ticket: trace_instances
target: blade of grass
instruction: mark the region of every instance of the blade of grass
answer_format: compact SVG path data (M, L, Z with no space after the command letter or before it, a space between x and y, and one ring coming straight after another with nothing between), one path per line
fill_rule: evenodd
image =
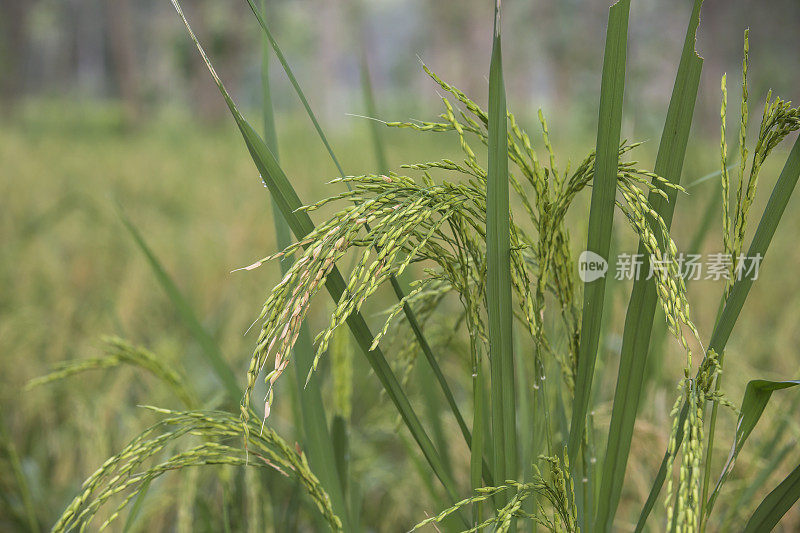
M349 447L347 429L347 421L340 415L334 415L331 425L331 445L335 459L335 464L340 478L344 484L343 489L346 495L348 486L348 449Z
M280 47L268 27L263 16L256 6L253 0L246 0L267 38L313 125L320 139L324 145L340 176L346 175L309 103ZM471 436L464 420L456 404L451 391L425 337L413 311L408 304L404 302L403 310L419 345L428 362L434 371L438 382L458 423L466 442L470 447ZM407 293L393 274L390 281L398 301L403 301ZM379 159L379 167L386 168L386 162ZM484 475L491 480L490 473L484 467ZM346 183L349 190L350 184Z
M643 387L648 351L658 299L654 280L639 277L634 282L627 311L618 373L600 488L600 496L594 530L600 532L611 530L614 517L621 495L637 412ZM703 61L694 50L702 0L695 0L688 27L654 169L655 174L679 185L695 106ZM671 225L677 196L677 189L660 186L667 194L668 200L653 192L649 193L648 202L662 218L668 229ZM644 243L640 242L638 252L643 258L642 271L649 271L649 258ZM654 185L659 186L655 179Z
M141 487L139 488L138 493L131 509L126 519L123 529L123 533L127 533L132 530L132 528L135 524L147 495L149 490L151 480L149 479L143 482Z
M360 49L360 69L362 89L367 116L372 117L378 117L377 108L369 68L368 60L365 48L362 46ZM381 133L380 124L374 120L367 120L369 126L378 170L384 174L388 174L389 168L384 142Z
M800 176L800 139L796 140L771 194L748 250L747 257L762 257L762 263L778 225ZM722 312L714 328L708 350L718 353L723 352L754 281L748 276L735 282L726 301ZM647 500L641 512L636 528L637 532L642 530L659 494L667 475L666 468L669 457L667 452L663 459ZM687 408L685 404L680 414L676 439L675 454L681 446L683 435L683 423L687 415Z
M493 41L489 78L487 208L486 217L487 281L486 292L489 336L489 356L491 372L491 403L492 435L494 446L493 472L499 481L515 477L517 452L516 441L514 367L512 333L510 254L509 188L508 179L507 109L502 67L500 15L500 0L496 0Z
M800 464L760 503L746 525L743 533L754 533L772 531L781 519L800 497Z
M155 255L146 243L142 235L124 213L121 206L117 203L117 213L120 219L133 238L138 248L144 255L158 282L166 293L188 330L201 347L201 352L207 361L222 385L229 400L236 404L240 401L244 390L238 385L234 372L225 360L216 342L203 326L190 305Z
M593 184L588 227L587 250L608 261L613 220L623 99L625 80L627 36L630 0L620 0L609 9L601 88L594 183ZM568 445L569 465L576 465L582 445L600 334L606 278L601 277L596 280L584 284L584 298L575 393Z
M318 380L311 380L306 385L305 378L313 363L314 352L310 334L306 325L302 323L293 351L296 364L293 372L301 414L301 424L305 438L304 441L312 470L317 476L330 497L333 509L342 521L342 526L345 531L352 530L346 496L346 469L340 467L335 453L336 447L328 428L327 419ZM267 144L278 162L279 154L277 142L278 136L274 118L269 78L269 64L270 48L266 41L263 46L262 88L263 98L264 133ZM278 250L283 250L291 244L290 229L273 202L273 215ZM284 258L280 261L281 275L285 276L293 262L293 258ZM266 1L263 6L266 12Z
M779 452L775 453L775 445L781 441L793 420L793 415L800 405L800 396L796 395L791 403L781 410L781 415L772 421L771 427L764 433L766 437L761 439L759 449L755 454L756 458L765 463L757 475L750 480L746 487L739 491L739 495L733 503L726 505L726 511L721 522L720 530L726 531L731 529L731 525L734 520L740 520L740 512L753 502L755 496L778 469L788 455L796 449L797 443L793 438L781 448Z
M735 439L728 458L717 483L708 501L706 508L706 514L700 518L705 520L713 508L722 486L727 479L735 464L737 458L746 441L763 413L774 391L794 387L800 384L798 380L782 381L752 380L747 384L737 425Z
M29 532L34 533L41 531L41 527L38 520L32 492L29 484L22 467L16 447L12 441L8 432L5 421L0 412L0 456L4 456L11 468L13 476L16 482L17 495L22 501L24 519L20 517L21 521L27 522L26 527Z
M718 530L725 531L731 531L733 528L732 524L736 521L743 521L738 512L747 507L754 500L757 493L762 487L772 476L789 454L795 450L796 446L796 442L791 442L787 444L776 453L772 453L767 463L752 480L745 489L741 491L734 504L726 507L726 514L721 522Z
M296 239L301 240L315 228L306 211L298 211L302 204L296 192L270 150L242 115L230 96L189 24L177 0L170 0L207 66L241 133L253 161L270 191ZM347 318L347 323L363 352L435 474L439 479L453 502L458 501L455 485L445 471L441 459L379 347L370 349L374 337L360 312L355 312ZM325 286L334 301L339 301L345 290L346 284L338 268L334 265Z

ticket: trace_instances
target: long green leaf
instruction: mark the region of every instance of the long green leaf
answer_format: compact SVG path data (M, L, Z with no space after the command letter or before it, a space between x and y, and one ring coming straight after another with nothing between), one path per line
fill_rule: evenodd
M369 117L377 118L377 107L372 84L367 56L364 46L360 47L360 70L362 89L367 115ZM380 124L374 120L368 120L370 133L373 143L378 171L384 174L388 174L389 168L385 145L381 133Z
M771 531L785 514L797 501L800 497L800 465L798 465L760 504L746 524L744 533L758 533Z
M748 251L747 257L761 257L763 262L768 248L800 176L800 139L796 140L771 194ZM723 352L754 281L751 277L744 277L735 282L728 296L721 314L714 328L708 350L717 353ZM642 530L659 494L667 475L666 469L670 454L666 453L652 486L647 500L641 512L636 528L637 532ZM679 416L678 430L676 434L675 454L681 445L683 436L683 423L687 415L687 408L685 404Z
M595 531L610 531L622 490L637 411L639 405L657 302L655 280L639 278L634 283L627 311L617 380L600 489L600 497L595 524ZM674 183L679 184L691 126L703 61L696 53L694 44L703 0L696 0L690 17L686 36L656 160L654 173ZM669 228L673 217L678 190L661 186L669 199L664 199L653 191L647 200ZM638 253L644 258L642 270L649 271L649 259L644 243L640 243Z
M269 189L296 239L301 240L315 229L313 223L305 211L298 211L302 204L294 189L272 153L259 136L242 115L228 93L184 15L177 0L171 1L208 68L239 128L249 152L265 184ZM458 500L454 482L447 474L440 458L384 356L380 348L370 349L373 337L366 322L360 312L354 312L346 321L366 357L435 474L440 480L453 501ZM338 268L334 266L326 282L326 287L334 301L339 301L345 290L346 284Z
M737 458L746 441L758 422L766 407L774 391L794 387L800 384L798 380L783 381L753 380L747 384L737 425L735 439L728 458L718 481L710 497L707 505L706 514L710 513L719 494L722 486L730 474Z
M304 442L311 467L330 497L334 512L341 518L344 531L352 531L346 495L346 469L340 468L335 452L336 448L328 427L327 419L318 380L312 380L306 384L305 377L313 364L314 356L313 346L307 325L301 324L297 340L293 349L295 368L293 372L301 414L300 418L304 436ZM279 155L277 142L278 137L271 97L268 66L270 53L269 44L264 42L262 76L263 108L265 141L278 161ZM291 234L286 222L273 201L274 224L278 249L283 250L291 244ZM285 275L293 263L293 258L286 258L280 262L281 274Z
M2 413L0 413L0 458L4 458L10 467L11 472L3 474L9 479L13 476L16 483L16 493L10 492L20 498L23 509L19 518L20 523L26 523L25 526L30 533L37 533L42 530L37 517L37 511L34 501L33 494L22 466L16 447L12 441L7 429L5 421Z
M234 372L224 358L217 344L200 322L191 306L180 291L177 286L144 240L143 236L118 206L118 215L140 250L144 255L158 282L166 293L189 331L200 346L202 353L223 386L227 396L235 404L240 401L243 391L238 384Z
M127 516L123 529L123 533L127 533L132 530L138 518L149 490L151 479L146 479L138 490L138 493L132 507Z
M613 220L623 99L625 80L627 37L630 0L620 0L610 8L602 74L595 170L590 209L586 250L608 261ZM569 465L576 465L583 439L596 359L602 319L605 288L605 276L584 284L584 298L575 393L568 445Z
M517 453L515 424L514 369L512 334L513 317L511 303L509 186L508 177L507 111L502 67L500 15L500 0L496 0L495 11L493 45L490 65L489 84L487 207L486 217L487 285L486 291L489 339L489 354L491 373L491 411L494 452L493 472L498 480L516 476L516 465Z
M755 476L748 476L747 485L741 489L735 501L726 505L725 515L720 522L719 528L726 531L731 529L731 525L739 516L741 511L754 501L755 496L783 463L784 459L796 450L796 443L791 440L782 447L779 451L775 453L775 444L779 442L793 423L794 415L800 405L800 396L795 395L791 403L781 410L781 415L772 419L769 429L763 432L764 437L760 441L759 449L755 453L755 457L766 463Z

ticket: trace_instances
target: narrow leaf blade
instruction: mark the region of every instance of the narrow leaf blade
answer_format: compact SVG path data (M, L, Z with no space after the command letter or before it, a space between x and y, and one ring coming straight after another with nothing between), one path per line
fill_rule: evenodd
M589 217L589 225L586 250L608 261L613 220L623 99L625 80L627 36L630 0L620 0L610 8L604 58L601 87L595 170ZM569 464L576 465L584 435L586 415L589 403L601 326L605 288L605 276L584 284L584 298L575 393L568 445Z
M188 330L200 346L202 352L212 369L223 386L228 397L234 404L239 402L243 392L236 379L234 372L225 360L216 342L202 325L191 306L148 245L139 231L119 208L118 214L122 222L133 238L137 246L144 255L158 282L166 293Z
M491 371L491 393L492 431L495 453L493 468L496 479L501 480L516 476L516 454L515 410L511 296L509 196L508 175L507 110L502 68L500 25L500 4L498 0L495 9L493 45L490 67L489 86L488 160L486 231L487 265L487 286L486 290L489 337L489 355Z
M634 283L627 311L617 380L600 489L600 497L595 525L596 531L609 531L620 499L638 406L640 401L657 302L655 280L637 278ZM679 184L691 126L703 61L696 53L694 44L699 21L702 0L696 0L691 16L655 164L655 173L675 184ZM665 189L668 200L651 191L648 202L670 228L678 193L674 188ZM644 258L642 271L649 271L649 261L645 246L641 242L637 253Z
M771 531L785 514L797 501L800 497L800 464L760 503L746 525L743 533L754 533Z

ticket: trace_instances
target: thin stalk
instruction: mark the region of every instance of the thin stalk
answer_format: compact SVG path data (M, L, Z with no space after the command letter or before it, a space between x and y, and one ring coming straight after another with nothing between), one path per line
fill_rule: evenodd
M704 470L700 500L699 514L698 518L700 525L700 533L706 533L707 518L706 514L710 509L707 510L708 498L708 493L711 481L711 462L715 437L715 432L718 413L719 401L714 401L712 407L712 411L710 419L704 461ZM718 394L721 388L723 374L721 373L715 377L715 394ZM724 358L725 352L722 352L719 356L719 365L722 366Z

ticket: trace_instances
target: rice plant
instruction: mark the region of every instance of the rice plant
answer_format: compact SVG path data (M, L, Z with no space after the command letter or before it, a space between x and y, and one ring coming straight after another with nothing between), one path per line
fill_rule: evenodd
M737 458L775 391L794 388L799 381L752 380L739 406L726 396L722 383L728 340L756 276L742 273L749 258L764 258L800 174L800 143L795 141L745 255L746 234L764 163L785 138L800 128L800 109L768 93L752 153L747 149L750 103L747 81L749 40L745 32L737 166L727 147L727 84L722 80L720 172L724 252L733 258L709 342L695 324L677 247L670 231L675 205L687 192L680 182L703 62L693 49L703 1L694 2L654 168L633 160L642 144L621 138L630 0L621 0L610 8L603 66L596 147L573 166L557 156L543 111L530 132L507 106L502 67L500 0L494 7L488 105L486 109L424 64L422 68L441 92L441 115L428 121L384 121L385 127L451 137L459 146L460 158L413 162L363 175L346 175L257 4L247 1L340 174L328 182L328 197L302 202L279 162L268 84L264 82L264 136L243 117L176 0L171 0L231 112L273 202L281 247L237 270L248 272L273 262L282 264L282 280L270 289L253 325L258 333L246 375L235 377L214 342L131 222L122 218L219 379L224 399L201 400L184 377L147 350L113 338L104 357L71 363L30 384L39 385L84 371L127 364L147 371L163 381L184 405L184 411L149 408L164 417L96 470L64 512L54 531L85 529L106 505L102 530L128 511L128 524L132 523L151 484L165 473L205 465L222 465L234 471L259 467L293 479L314 513L313 528L360 531L359 493L348 469L349 385L354 367L364 363L347 345L346 328L392 404L409 453L429 483L435 514L420 513L415 530L430 526L447 530L498 531L540 527L550 531L610 531L622 525L617 515L648 361L654 326L669 330L685 356L676 385L667 447L635 526L689 532L720 528L728 517L715 515ZM603 276L581 282L579 249L609 265L611 232L616 222L635 236L652 276L634 280L627 311L609 426L599 431L594 418L593 386L607 286ZM420 368L443 396L468 456L449 457L447 443L427 432L442 433L441 422L422 418L405 391L414 368ZM270 413L284 400L278 384L294 364L304 448L292 446L271 427ZM756 507L745 530L764 531L773 528L800 496L796 468ZM712 470L719 406L730 408L738 419L730 455L720 473ZM248 526L256 528L263 478L251 475L234 484L253 515ZM337 385L335 413L325 407L316 379L330 358ZM576 198L591 193L586 237L568 226L567 215L582 208ZM383 291L397 296L379 323L368 319L367 310ZM333 299L324 325L311 338L311 310L328 299ZM456 382L468 391L459 397L452 392ZM364 84L370 108L375 106L368 83ZM665 510L649 517L660 500ZM433 337L438 324L449 334ZM398 281L412 277L409 291ZM442 372L445 363L462 373ZM656 325L657 306L665 321Z

